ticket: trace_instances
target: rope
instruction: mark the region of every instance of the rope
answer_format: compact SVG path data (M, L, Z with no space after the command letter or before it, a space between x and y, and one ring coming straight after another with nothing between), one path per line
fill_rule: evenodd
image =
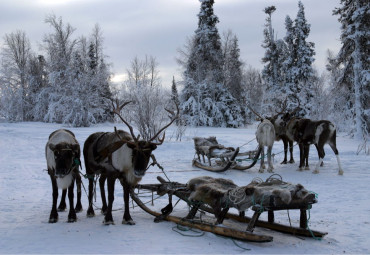
M172 228L173 231L183 236L192 237L200 237L204 235L206 233L203 231L198 231L191 228L185 227L181 225L178 224ZM192 235L190 234L185 234L182 232L187 232L189 231L197 234Z
M246 198L245 187L240 187L233 189L229 190L228 195L229 200L234 204L237 205L243 202L245 202Z
M310 218L310 209L312 208L310 208L306 211L308 211L308 216L309 214L307 221L306 229L307 227L307 229L310 233L314 240L318 240L320 241L323 239L319 237L316 237L311 230L308 225Z
M238 147L243 147L253 141L257 139L255 138L251 140L244 144Z

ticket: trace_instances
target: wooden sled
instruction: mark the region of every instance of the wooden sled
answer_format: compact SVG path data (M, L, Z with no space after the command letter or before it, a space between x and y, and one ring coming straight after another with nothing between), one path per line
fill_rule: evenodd
M252 168L256 164L261 153L262 149L260 148L254 151L243 152L239 152L239 147L234 150L228 151L223 152L219 150L211 150L209 156L211 158L215 158L214 163L209 159L210 164L206 165L202 163L197 159L193 159L192 165L199 168L209 171L214 172L223 172L229 169L241 170L242 171ZM245 160L253 161L248 165L243 165L241 162ZM241 156L244 159L240 159Z
M147 190L154 192L161 196L168 193L169 200L169 204L160 211L162 212L157 212L147 207L133 190L131 190L131 197L141 209L154 216L156 222L164 220L174 222L181 225L224 236L244 241L259 242L269 242L273 240L272 236L257 234L253 233L255 227L260 227L289 234L310 237L315 237L320 238L326 235L328 233L308 229L307 224L307 216L306 211L312 207L312 204L316 202L315 199L304 204L299 204L287 206L278 206L270 205L264 206L264 211L268 211L268 221L263 221L259 220L259 217L263 212L257 204L251 208L255 211L253 217L249 217L228 213L225 214L225 218L233 220L237 222L248 224L247 229L244 231L233 228L183 218L170 215L172 211L172 196L174 195L180 199L188 203L191 192L187 187L187 185L175 182L168 182L158 176L157 178L160 183L158 184L139 184L135 188ZM299 209L301 213L300 218L300 226L296 227L279 224L274 222L274 210L288 210ZM202 204L199 209L214 215L214 211L208 205Z

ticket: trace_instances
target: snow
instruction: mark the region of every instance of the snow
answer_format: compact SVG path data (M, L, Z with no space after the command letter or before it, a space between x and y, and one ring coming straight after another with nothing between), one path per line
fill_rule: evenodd
M130 212L137 225L121 225L123 200L121 184L116 183L114 210L113 214L115 225L102 225L103 217L97 208L95 218L86 218L86 210L88 205L86 194L83 190L82 201L84 211L77 215L78 219L76 223L67 223L68 211L59 213L59 221L54 224L48 223L52 200L50 179L46 171L45 147L49 134L59 128L66 128L59 124L41 123L0 123L0 194L0 253L95 253L192 254L230 254L251 253L256 254L285 253L369 253L370 215L369 191L370 175L369 167L370 157L363 155L355 155L359 141L348 137L342 133L338 134L337 144L344 172L344 176L339 176L336 158L329 146L325 146L326 156L319 174L311 174L313 169L318 160L314 146L311 146L310 159L311 171L297 172L298 164L281 165L283 147L282 142L276 142L272 150L275 154L274 171L282 176L285 181L302 184L306 188L317 193L319 202L310 210L309 228L329 232L321 241L310 238L302 238L258 228L254 232L273 236L275 241L267 243L238 242L209 233L199 237L184 236L174 231L175 224L170 222L153 223L153 217L136 206ZM259 174L257 165L246 171L229 170L223 173L214 173L194 168L190 165L194 155L192 136L216 136L219 143L229 146L241 146L254 138L256 124L247 128L234 129L220 128L188 128L181 142L170 139L176 129L169 127L164 144L158 147L154 153L158 161L164 168L170 180L185 183L191 178L204 175L231 179L238 185L247 185L254 177L269 178L269 173ZM113 131L113 124L101 124L86 128L71 128L82 147L86 138L95 131ZM165 177L157 167L148 170L141 183L158 183L155 176ZM174 214L185 216L188 209L186 203L180 202L174 209ZM275 221L289 225L287 211L278 211ZM166 199L157 199L151 208L159 210L166 204ZM299 219L298 213L292 209L289 213L293 225L298 225ZM242 152L255 149L256 143L253 141L241 148ZM294 147L294 159L298 162L298 148ZM101 205L98 188L98 195L95 203L97 207ZM88 186L87 180L83 179L84 187ZM248 210L246 215L251 216L252 212ZM191 232L183 232L187 235L195 234ZM116 124L121 128L125 128L122 124ZM147 202L150 198L141 198ZM246 251L238 246L250 249ZM262 219L268 218L263 213Z

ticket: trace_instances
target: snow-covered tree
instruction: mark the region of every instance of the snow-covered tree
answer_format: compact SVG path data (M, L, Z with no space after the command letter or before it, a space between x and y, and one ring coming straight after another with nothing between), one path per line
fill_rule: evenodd
M369 46L370 28L369 17L370 7L367 1L359 0L352 1L346 0L341 0L341 7L334 10L333 14L339 16L338 19L341 24L341 37L342 47L336 59L336 64L342 66L341 78L339 82L349 85L354 93L353 100L353 107L355 119L355 136L366 140L370 131L370 70L369 57L370 53Z
M220 37L216 25L219 21L217 17L213 12L213 8L214 0L200 0L201 6L198 16L199 20L197 29L189 47L189 52L185 54L186 58L183 62L185 67L184 76L184 88L181 95L181 106L185 119L189 125L202 126L237 126L236 122L242 119L240 106L237 104L236 100L227 89L224 84L224 74L223 69L224 65L224 61ZM232 111L226 110L227 105L234 107ZM218 92L223 90L226 94L222 95Z
M258 112L262 112L263 98L265 89L265 85L262 80L261 73L256 69L251 66L247 66L249 67L243 72L243 83L245 87L244 89L245 93L244 97L246 101L247 104L251 106L254 110ZM246 119L249 123L254 121L256 118L255 119L255 114L253 113L248 109L247 110L247 114Z
M31 45L24 31L19 30L13 33L6 34L4 38L4 46L1 52L1 65L2 76L1 88L3 96L2 97L2 107L7 119L14 121L22 121L27 120L27 113L32 106L28 100L28 85L27 80L28 64L31 52Z
M231 94L237 101L240 105L244 105L243 90L242 78L243 70L243 63L240 59L240 49L238 43L238 39L236 35L234 35L230 30L224 34L223 38L223 42L222 47L223 45L224 63L224 84Z
M130 68L127 71L127 79L125 82L119 97L123 101L128 102L128 101L132 102L123 108L123 114L128 122L132 123L138 130L142 138L149 139L155 135L163 123L168 120L167 112L164 110L166 107L169 100L170 96L165 94L162 88L160 77L159 78L158 64L155 58L146 56L144 60L140 60L137 56L132 60Z
M314 46L314 42L306 42L310 32L310 26L307 22L305 16L304 7L301 1L298 2L299 9L295 20L294 33L295 34L294 41L294 45L296 61L295 66L295 74L294 76L296 89L294 90L298 92L302 102L305 106L306 111L309 113L312 107L313 99L311 84L312 84L311 80L314 74L312 64L315 60L313 56L315 55Z
M283 86L284 82L284 75L282 65L285 60L287 51L285 42L281 39L277 40L275 37L274 31L272 27L272 21L271 17L273 12L276 10L275 6L269 6L264 9L264 11L267 15L265 27L264 32L264 41L262 47L266 49L264 57L263 56L262 61L265 65L262 71L262 76L266 85L266 90L264 102L264 108L266 108L262 111L267 113L272 111L278 105L284 100L286 92L284 90L285 86Z

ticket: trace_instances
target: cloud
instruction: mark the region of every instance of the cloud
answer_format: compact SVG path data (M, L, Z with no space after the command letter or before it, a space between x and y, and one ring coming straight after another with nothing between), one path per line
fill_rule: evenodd
M154 56L158 62L163 84L171 84L173 74L176 79L180 79L179 67L176 62L177 49L183 46L187 37L192 36L197 27L200 4L198 0L103 0L38 0L34 1L24 0L9 1L0 0L0 24L1 38L7 33L13 32L18 29L24 30L34 46L33 51L39 52L37 45L41 44L45 34L49 33L51 29L44 21L45 17L52 13L63 18L64 23L70 23L76 30L74 34L76 38L82 35L89 37L96 22L102 28L104 40L104 50L113 66L116 77L122 77L134 56L141 58L147 55ZM247 63L261 70L263 66L261 60L264 54L264 50L261 46L263 39L263 30L266 16L263 10L266 6L275 5L277 9L272 18L273 26L278 38L283 38L285 34L284 20L287 14L294 20L298 10L297 0L215 0L214 11L219 18L218 27L220 34L230 28L238 37L242 60ZM327 48L337 51L340 46L339 37L340 33L339 24L336 17L332 17L332 10L336 7L336 3L332 1L307 0L303 1L306 17L311 26L310 40L316 44L316 66L320 69L324 69Z

